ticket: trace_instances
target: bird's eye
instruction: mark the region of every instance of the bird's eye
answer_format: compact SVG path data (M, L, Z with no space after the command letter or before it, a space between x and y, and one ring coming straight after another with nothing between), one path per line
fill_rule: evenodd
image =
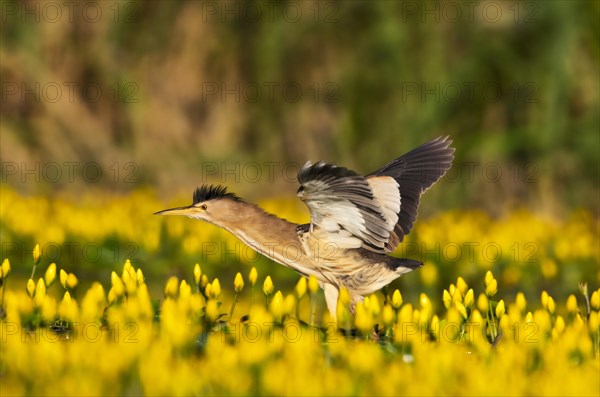
M206 210L207 209L207 205L205 204L203 204L199 207L203 210Z

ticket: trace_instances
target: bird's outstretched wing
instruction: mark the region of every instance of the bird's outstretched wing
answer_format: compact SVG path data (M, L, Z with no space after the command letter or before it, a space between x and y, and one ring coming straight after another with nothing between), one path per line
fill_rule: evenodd
M393 251L411 229L416 219L420 196L424 192L443 176L452 164L454 148L449 147L452 141L447 138L440 137L417 148L392 161L380 169L364 177L346 168L322 162L314 164L307 162L299 172L298 179L301 185L297 194L308 206L311 216L310 232L318 232L321 239L325 239L343 249L364 248L377 253L388 253Z
M310 232L318 232L320 236L339 248L346 249L363 247L372 251L379 252L383 250L389 238L390 232L393 228L388 223L380 207L376 201L369 183L366 178L346 168L322 162L314 164L307 162L299 172L298 179L301 185L298 191L298 195L308 206L311 216Z
M439 137L414 149L368 175L367 180L372 186L377 184L384 185L389 187L385 195L374 188L374 196L382 203L388 203L390 200L392 181L398 185L397 195L401 203L400 210L397 214L397 222L390 234L390 238L386 247L387 252L392 252L403 239L411 230L416 219L421 195L443 176L452 165L455 149L450 146L452 142L448 137Z

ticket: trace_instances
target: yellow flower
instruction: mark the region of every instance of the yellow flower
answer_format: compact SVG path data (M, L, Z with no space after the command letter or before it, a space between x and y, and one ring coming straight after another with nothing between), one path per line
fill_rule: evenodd
M249 276L248 278L250 282L252 287L256 284L257 278L258 277L256 268L255 267L251 267L253 268L250 271Z
M489 309L489 302L487 297L485 294L481 293L478 297L477 302L477 306L478 310L482 313L487 313Z
M179 286L179 296L180 300L189 298L191 295L191 288L189 284L184 280L182 280Z
M385 304L382 314L383 321L386 326L390 325L394 322L395 318L394 320L395 315L393 307L389 304Z
M466 320L468 317L466 309L463 303L462 302L458 302L454 304L456 308L462 317Z
M30 278L31 279L28 279L26 286L26 290L30 298L33 298L35 294L35 292L36 286L34 281Z
M244 281L242 276L240 272L237 272L237 273L234 279L234 290L236 293L240 293L243 290L244 286Z
M6 257L6 259L4 259L1 266L0 267L0 279L2 279L6 277L10 272L11 270L11 266L9 261Z
M67 283L68 288L72 290L73 289L77 286L78 282L78 280L74 273L69 273L68 275L66 285Z
M548 304L548 300L549 296L547 292L544 290L541 295L541 303L543 307L547 309Z
M268 296L272 294L274 289L274 285L270 276L267 276L263 284L263 290L264 294Z
M56 277L56 265L55 263L51 263L48 267L45 273L45 282L48 287L50 287L54 281Z
M281 291L278 290L273 297L273 298L270 303L270 310L273 315L275 318L279 318L282 316L283 312L283 297Z
M593 292L590 299L591 307L596 310L600 310L600 289Z
M301 277L298 281L295 288L296 294L298 297L298 299L302 299L302 297L306 294L307 286L307 281L306 277Z
M401 294L399 290L397 289L396 289L393 294L392 297L392 307L396 310L398 310L402 304L403 303L403 299Z
M466 292L464 300L464 304L466 308L470 308L473 305L474 301L474 292L472 288Z
M459 276L457 280L456 288L460 291L460 293L464 296L467 290L468 286L464 279L463 278Z
M136 272L136 279L138 286L143 284L145 280L144 275L141 269L142 268L138 268Z
M177 277L173 276L171 276L168 280L165 286L164 290L164 294L166 298L174 298L176 295L178 290L179 282Z
M570 313L577 313L578 309L577 299L576 299L575 295L571 294L570 294L567 299L566 304L567 311Z
M34 302L36 306L41 307L44 301L46 294L46 287L43 279L39 278L35 288L35 291Z
M494 277L491 271L487 271L485 277L484 281L486 286L492 282L493 279L494 281Z
M314 275L310 275L308 281L308 289L311 294L315 294L318 291L319 287L318 280Z
M505 310L505 304L503 300L500 300L497 305L496 308L496 315L498 318L502 317L503 314L504 316Z
M40 260L40 247L39 243L36 243L35 247L34 247L32 255L33 255L33 259L35 264L38 264Z
M548 311L552 314L554 314L556 307L556 306L555 302L553 298L549 296L548 298L547 307Z
M59 273L60 282L63 287L64 288L66 289L67 288L67 284L68 274L65 270L61 269Z
M197 286L201 285L200 284L201 278L202 273L199 264L195 264L193 272L194 277L194 281Z
M206 305L205 310L206 316L209 321L215 321L219 316L218 302L215 300L209 300Z
M370 332L373 326L372 316L369 312L365 307L361 301L355 306L355 324L356 328L364 334Z
M218 278L215 278L212 283L211 294L213 299L216 299L221 293L221 288L220 283Z
M515 299L515 305L517 308L521 313L525 311L526 307L526 299L523 293L522 292L518 292Z
M449 292L445 289L443 291L443 297L442 295L444 306L448 309L451 307L452 303L452 298Z
M206 274L202 274L200 281L200 285L199 286L201 290L204 290L209 284L210 286L208 278Z
M486 286L486 294L489 298L490 297L494 296L497 292L497 281L496 279L492 279Z
M113 291L113 294L115 298L122 296L125 290L125 287L123 282L120 277L119 277L115 271L114 270L111 274L111 284L112 286L111 291Z

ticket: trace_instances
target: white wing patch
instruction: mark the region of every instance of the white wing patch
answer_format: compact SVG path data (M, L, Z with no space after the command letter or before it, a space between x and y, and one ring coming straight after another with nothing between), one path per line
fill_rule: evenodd
M398 216L401 206L401 200L398 183L391 177L384 176L382 177L371 177L366 179L372 189L375 200L381 209L386 221L389 231L392 231L398 221Z

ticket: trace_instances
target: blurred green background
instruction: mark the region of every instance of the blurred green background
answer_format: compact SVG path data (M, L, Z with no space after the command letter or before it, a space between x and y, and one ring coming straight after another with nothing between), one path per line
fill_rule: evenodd
M214 2L192 1L83 1L68 5L62 2L2 0L0 76L2 87L1 131L2 187L23 195L65 199L85 207L85 194L126 196L142 188L165 203L185 204L195 187L205 182L222 183L250 201L293 198L296 190L295 171L307 160L327 160L367 173L419 144L440 135L451 135L457 150L455 166L437 187L428 192L421 204L421 218L452 209L481 209L494 217L521 208L561 218L580 208L591 212L597 228L600 160L599 71L599 1L482 1L476 2L354 1ZM178 245L158 253L137 252L139 261L159 260L151 269L169 269L174 263L191 267L189 255L178 259ZM35 236L22 234L6 223L6 200L2 200L2 242L33 244ZM39 218L41 229L50 226ZM107 237L113 244L119 237Z

